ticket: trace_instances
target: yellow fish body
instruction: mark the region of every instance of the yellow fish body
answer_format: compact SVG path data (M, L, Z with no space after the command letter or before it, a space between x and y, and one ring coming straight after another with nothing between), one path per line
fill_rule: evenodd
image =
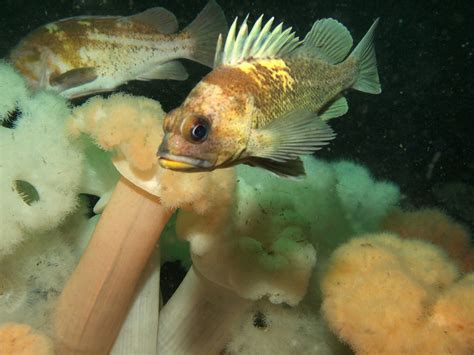
M311 154L336 136L325 120L345 114L348 108L347 102L341 93L350 88L374 94L381 92L376 65L373 38L377 20L353 52L348 56L353 41L346 28L334 19L317 20L302 43L289 29L283 31L281 24L270 31L272 19L262 27L261 17L249 32L245 19L237 34L236 21L231 27L224 46L220 40L216 53L215 68L192 91L182 105L168 114L164 121L164 138L158 151L160 164L165 168L184 171L203 171L226 167L241 163L262 167L282 176L297 176L305 174L299 155Z
M211 66L214 58L215 43L219 35L227 30L226 21L221 9L214 0L211 0L191 24L182 31L177 34L178 24L176 18L172 13L160 7L153 8L138 14L126 17L107 16L75 17L61 20L41 27L28 34L10 53L9 60L26 79L31 87L55 90L67 98L73 98L104 91L109 91L131 80L141 80L164 79L185 80L187 76L186 69L175 59L186 58Z

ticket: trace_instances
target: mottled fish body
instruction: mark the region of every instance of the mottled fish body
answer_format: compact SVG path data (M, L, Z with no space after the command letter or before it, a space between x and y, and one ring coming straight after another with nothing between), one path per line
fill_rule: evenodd
M282 30L282 24L271 30L272 19L262 27L261 17L249 32L245 21L237 32L235 21L224 44L220 41L216 52L215 67L193 90L182 105L167 115L164 122L165 137L159 149L160 164L166 168L184 171L201 171L230 166L241 163L262 167L282 176L297 176L305 174L299 156L312 153L335 137L326 120L340 116L348 111L347 100L341 95L349 88L375 94L381 92L376 65L373 38L377 20L351 54L352 38L345 27L332 18L317 21L302 43L290 30Z
M107 16L77 17L65 19L40 27L26 36L10 54L9 58L12 63L25 77L31 87L55 90L67 98L72 98L103 91L110 91L130 80L143 80L164 79L185 80L187 76L186 69L175 59L184 58L193 60L212 67L215 49L215 42L220 33L226 32L226 21L221 9L214 0L211 0L191 24L179 33L177 20L171 12L159 7L150 9L138 14L126 17Z
M245 92L244 98L245 102L251 97L254 113L252 123L252 128L258 128L288 112L299 109L304 109L320 113L324 106L343 91L351 87L355 81L357 68L354 60L350 60L339 65L332 65L321 60L301 57L288 58L252 60L235 66L222 66L216 69L201 82L202 86L215 85L227 95L236 97L238 92Z

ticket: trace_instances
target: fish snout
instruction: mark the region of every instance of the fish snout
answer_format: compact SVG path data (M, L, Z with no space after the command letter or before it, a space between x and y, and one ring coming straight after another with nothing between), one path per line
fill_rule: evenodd
M157 154L159 161L160 166L163 168L169 169L177 171L204 171L212 169L212 164L208 161L204 159L195 158L192 156L186 154L182 154L174 149L173 148L172 144L169 143L173 141L173 137L170 137L170 134L165 134L165 135L158 149Z
M169 134L165 134L160 145L159 145L158 149L156 153L157 156L160 157L165 154L169 153L168 141L169 139Z

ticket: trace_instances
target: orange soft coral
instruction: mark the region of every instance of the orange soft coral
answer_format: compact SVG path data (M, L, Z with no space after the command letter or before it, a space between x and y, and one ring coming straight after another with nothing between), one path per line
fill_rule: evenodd
M451 218L442 212L436 209L422 209L415 211L409 211L395 210L391 213L382 221L381 228L383 230L393 232L403 238L418 239L429 241L445 250L463 272L474 271L474 250L470 244L470 236L468 230L462 225L456 222Z
M379 235L368 235L353 239L335 251L331 259L328 270L322 282L323 302L322 310L332 330L359 354L471 354L474 349L474 274L469 274L459 281L460 273L442 250L432 244L416 240L404 240L389 233Z
M54 354L52 341L48 337L41 333L32 329L29 325L24 324L8 323L0 326L0 354L31 355L50 355Z
M115 94L106 99L99 97L93 97L84 104L73 111L72 119L69 123L69 133L74 136L80 133L87 133L96 141L97 145L105 150L114 150L125 157L132 167L141 171L150 170L155 163L157 147L162 137L161 121L164 115L160 105L157 101L141 97L134 97L122 94Z

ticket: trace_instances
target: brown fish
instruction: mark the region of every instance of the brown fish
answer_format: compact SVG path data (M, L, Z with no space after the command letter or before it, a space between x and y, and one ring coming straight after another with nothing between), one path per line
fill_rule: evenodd
M214 58L216 41L220 33L226 32L227 26L224 14L215 0L211 0L191 24L177 34L178 24L176 17L166 9L159 7L149 9L141 13L126 17L101 17L97 16L68 18L42 26L26 36L10 54L9 59L19 72L23 74L32 88L53 89L69 99L103 91L110 91L130 80L143 80L164 79L185 80L188 76L186 70L176 59L185 57L211 67Z
M345 27L334 19L317 20L302 43L290 29L283 30L282 24L271 30L273 18L262 27L262 16L249 32L246 18L237 32L235 20L223 46L221 37L217 49L214 69L195 87L181 106L167 114L164 120L164 138L158 150L159 161L162 167L182 171L203 171L226 167L241 163L262 167L282 176L297 176L305 174L299 155L312 153L336 136L325 121L345 114L348 108L346 99L342 96L345 90L352 89L374 94L381 92L373 44L373 38L378 19L349 56L352 45L351 35Z

